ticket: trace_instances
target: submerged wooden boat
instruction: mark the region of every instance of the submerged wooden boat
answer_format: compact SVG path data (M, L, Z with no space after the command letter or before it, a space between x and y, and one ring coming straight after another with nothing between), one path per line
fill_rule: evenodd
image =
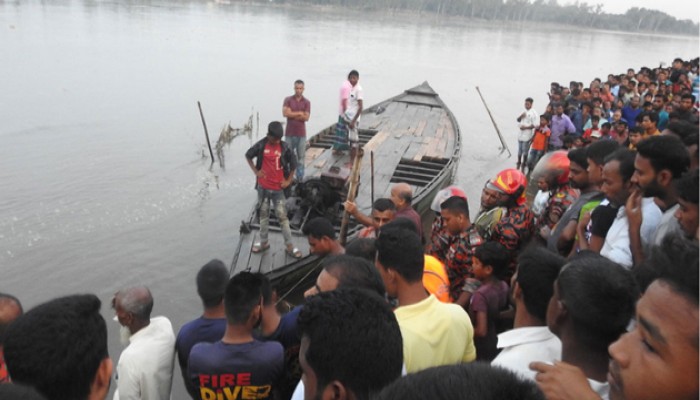
M360 143L364 151L360 172L361 180L355 201L359 210L368 215L371 211L373 190L375 198L389 197L392 183L405 182L413 187L413 206L428 225L435 215L429 207L436 192L451 183L459 160L461 140L457 120L426 81L394 97L365 109L362 114L359 132ZM252 253L252 245L260 240L257 210L253 209L247 221L242 221L239 241L231 267L232 275L242 271L261 272L268 276L279 295L293 301L312 285L320 271L320 257L308 254L308 242L302 231L305 222L317 216L325 216L339 230L343 213L342 205L347 196L352 161L349 155L334 156L331 149L335 133L335 123L309 139L306 153L304 182L296 185L287 205L294 243L306 256L298 260L286 254L284 241L278 222L271 209L269 240L271 248L262 253ZM347 235L348 242L354 239L362 226L351 217ZM375 171L371 170L370 153L373 153ZM374 191L370 178L374 175Z

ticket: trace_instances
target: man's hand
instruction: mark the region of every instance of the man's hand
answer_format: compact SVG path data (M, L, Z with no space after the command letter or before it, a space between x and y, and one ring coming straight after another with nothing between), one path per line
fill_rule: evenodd
M285 189L290 186L293 180L293 178L290 174L290 179L285 179L287 180L282 181L280 185L282 189Z
M641 227L643 219L642 212L642 195L639 189L634 189L631 194L628 198L625 205L625 210L629 223L629 227L635 229L639 230Z
M585 212L580 218L577 225L577 234L580 236L586 232L586 229L591 219L591 212Z
M345 203L344 201L344 207L345 209L349 214L354 215L357 211L357 207L355 203L350 201L346 201Z
M543 392L548 400L599 400L601 399L591 388L586 377L578 367L563 362L555 361L553 365L541 362L536 362L530 363L529 368L537 373L535 379L538 386Z
M261 170L256 170L255 175L258 178L263 178L267 175Z

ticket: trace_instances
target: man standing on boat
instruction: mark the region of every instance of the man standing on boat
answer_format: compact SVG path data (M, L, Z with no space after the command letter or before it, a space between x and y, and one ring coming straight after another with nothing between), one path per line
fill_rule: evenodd
M297 161L296 178L297 182L302 182L304 174L304 165L306 142L306 129L305 122L308 121L310 114L310 101L303 96L304 88L304 83L301 79L294 81L294 95L285 98L283 104L283 116L287 118L287 122L285 136L285 140L290 146L292 151L296 153Z
M341 154L359 140L357 128L363 108L363 90L359 83L359 72L353 69L349 74L347 80L340 89L340 99L339 118L336 127L336 141L333 146L333 151L335 155Z
M260 242L253 244L252 253L259 253L269 249L268 234L269 229L270 201L272 201L275 212L280 224L281 230L285 241L287 254L295 258L302 258L302 252L293 246L291 231L286 211L284 190L290 186L294 177L297 166L296 158L292 150L286 142L281 141L283 134L283 128L281 122L273 121L268 126L267 136L256 143L246 152L245 156L250 167L256 177L256 187L258 195L258 205L260 229Z

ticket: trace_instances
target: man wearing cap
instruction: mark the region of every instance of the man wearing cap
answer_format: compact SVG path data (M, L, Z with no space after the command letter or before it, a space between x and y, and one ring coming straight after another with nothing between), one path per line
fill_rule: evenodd
M287 254L297 259L302 256L301 251L293 246L290 226L285 207L285 197L284 190L290 186L294 177L297 166L296 157L287 143L282 141L283 131L282 123L273 120L268 126L267 136L256 143L246 152L245 157L256 178L256 187L258 194L258 200L260 231L260 242L254 244L252 250L255 254L267 250L270 246L268 240L270 205L271 200L279 221L282 233L285 241Z

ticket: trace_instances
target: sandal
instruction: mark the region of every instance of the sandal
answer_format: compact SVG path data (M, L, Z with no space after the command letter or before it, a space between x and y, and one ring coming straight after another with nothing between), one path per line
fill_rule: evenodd
M269 249L271 247L270 246L269 242L258 242L253 245L251 252L257 254L265 251Z
M287 255L288 255L294 258L299 259L303 257L301 250L295 247L291 248L287 248L286 251Z

